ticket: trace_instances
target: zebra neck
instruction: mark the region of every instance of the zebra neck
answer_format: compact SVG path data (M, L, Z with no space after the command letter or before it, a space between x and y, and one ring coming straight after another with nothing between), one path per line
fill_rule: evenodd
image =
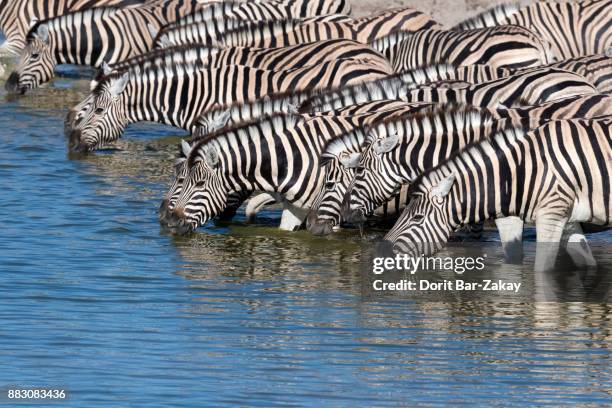
M123 109L127 123L146 122L150 122L159 123L183 129L189 131L193 130L193 122L192 117L198 116L180 112L180 104L173 104L174 100L171 97L168 104L162 100L158 99L156 95L151 96L148 94L156 90L151 88L149 83L146 88L136 79L132 77L125 90L122 95L122 103ZM164 88L161 93L161 98L167 92L169 88Z
M448 132L447 129L435 129L431 133L409 141L403 140L399 148L399 169L403 183L413 183L418 176L446 161L452 155L470 144L489 136L496 129L496 125L490 121L486 121L482 123L475 123L466 119L463 123L463 128L456 129L452 132ZM411 130L416 133L420 130L415 128Z
M443 165L441 169L434 172L434 178L441 179L446 175L453 174L456 180L450 192L445 201L447 215L452 227L457 228L463 225L481 222L489 219L510 216L522 216L525 210L522 205L522 195L526 189L531 188L527 184L534 171L526 168L522 163L530 163L529 151L519 143L512 144L503 154L498 154L498 150L487 142L483 142L479 146L484 148L469 148L455 158Z

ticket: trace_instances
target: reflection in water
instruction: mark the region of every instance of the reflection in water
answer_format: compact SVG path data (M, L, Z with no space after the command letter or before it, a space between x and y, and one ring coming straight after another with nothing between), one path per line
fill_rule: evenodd
M172 237L157 224L156 209L170 179L179 132L148 125L133 127L115 150L88 155L68 155L61 122L74 92L70 89L41 90L40 101L34 95L8 101L0 90L0 241L0 349L0 388L7 384L67 387L72 395L66 406L138 406L281 405L370 406L459 405L564 405L609 404L612 385L610 303L588 298L594 287L609 289L610 252L606 250L610 234L592 245L601 265L594 275L568 274L533 276L533 250L528 244L524 265L503 265L496 235L489 232L480 252L488 253L487 268L491 277L518 281L535 290L513 299L459 297L450 301L426 302L399 296L364 296L363 256L382 232L372 231L364 241L351 229L327 238L314 238L306 232L286 233L273 227L280 215L279 209L265 210L257 226L246 226L241 213L233 223L212 223L188 237ZM442 254L463 255L462 249L450 247ZM547 301L532 302L537 295Z

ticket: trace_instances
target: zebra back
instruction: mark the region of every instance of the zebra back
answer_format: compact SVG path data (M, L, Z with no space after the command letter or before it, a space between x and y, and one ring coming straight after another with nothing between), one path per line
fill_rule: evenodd
M447 63L457 66L464 66L478 64L490 65L496 68L516 68L537 66L549 63L550 57L550 49L539 37L532 32L522 27L514 26L500 26L464 31L440 30L425 30L414 33L400 33L383 39L372 44L375 49L382 52L392 63L393 68L398 72L433 63Z

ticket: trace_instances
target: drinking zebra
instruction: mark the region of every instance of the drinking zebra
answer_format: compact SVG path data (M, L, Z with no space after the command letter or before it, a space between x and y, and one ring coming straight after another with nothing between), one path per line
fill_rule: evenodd
M461 30L509 24L520 26L534 31L552 46L552 51L556 58L561 60L589 55L605 53L606 49L612 45L612 26L609 19L612 14L612 2L608 0L587 0L572 2L537 2L521 8L509 5L499 6L478 15L459 24L456 28Z
M330 112L323 114L326 116L354 116L363 118L362 123L364 126L373 121L379 120L384 117L391 117L391 115L400 115L405 113L418 111L424 108L423 104L410 104L399 101L389 101L385 103L378 102L368 103L334 112ZM191 148L185 141L182 145L181 153L175 167L175 177L173 182L160 207L160 215L162 219L167 217L168 212L173 210L176 201L181 192L184 180L188 174L186 159ZM286 111L274 111L277 102L272 100L267 100L262 102L262 109L259 115L253 115L234 126L239 126L244 123L255 123L259 120L263 120L275 114L288 113L293 113ZM246 210L247 218L252 218L262 206L278 201L276 196L260 194L257 200L250 200ZM208 132L193 139L192 144L202 140L208 135ZM318 115L304 115L303 118L307 119ZM278 102L285 99L278 98Z
M548 46L535 34L528 29L516 26L501 26L477 29L466 31L459 31L435 29L423 30L412 33L397 33L373 42L372 46L383 54L390 60L395 71L400 72L420 67L427 64L446 63L456 66L464 66L478 64L484 64L497 68L508 68L512 69L545 65L553 60Z
M535 271L549 271L554 265L560 242L567 227L583 222L610 227L612 216L612 189L610 185L612 170L612 119L600 120L586 120L576 119L551 122L530 132L519 129L510 129L466 148L460 153L422 175L414 187L410 203L401 218L385 237L399 251L415 256L434 254L445 244L451 232L462 225L494 218L516 216L527 222L535 222L537 243ZM568 241L584 240L583 235L569 236ZM584 261L589 265L594 261L587 251Z
M160 26L161 22L148 10L143 8L119 9L106 7L74 12L35 24L28 34L26 46L22 52L19 64L9 78L5 86L9 91L23 93L48 81L53 77L55 67L59 64L72 64L99 67L103 61L114 63L146 52L152 48L153 39L145 26L150 25Z
M26 36L33 22L50 19L67 13L97 7L108 6L127 7L141 4L146 0L21 0L17 1L13 0L5 0L0 2L0 31L5 35L5 41L0 47L0 56L17 56L26 45Z
M287 71L271 71L236 65L213 68L190 64L170 64L163 67L135 68L123 73L113 74L101 80L87 98L68 113L65 123L66 132L70 137L71 148L81 151L94 150L119 138L128 124L143 121L163 123L192 131L200 114L217 105L256 99L268 94L284 91L334 87L377 78L387 73L371 68L367 62L356 60L339 60Z
M314 62L318 63L343 59L357 59L370 62L370 67L391 73L392 70L385 58L368 46L351 40L345 40L339 39L299 45L288 47L263 49L243 47L219 48L208 46L179 46L166 49L156 50L109 66L103 64L91 85L93 90L99 80L105 76L115 73L123 72L136 66L146 68L164 65L169 62L190 64L195 63L200 63L211 68L221 68L225 65L241 65L270 70L286 70L308 66Z

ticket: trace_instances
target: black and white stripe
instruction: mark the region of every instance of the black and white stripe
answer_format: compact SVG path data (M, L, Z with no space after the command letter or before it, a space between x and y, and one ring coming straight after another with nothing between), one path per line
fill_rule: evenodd
M26 36L33 22L45 20L60 16L66 13L98 7L110 6L125 7L143 4L145 0L31 0L25 1L5 0L0 3L0 30L4 35L5 41L0 47L0 56L17 56L26 45Z
M477 64L484 64L496 68L508 68L512 69L545 65L553 61L548 46L537 35L525 28L514 26L500 26L464 31L442 30L423 30L412 33L399 33L374 42L373 47L382 52L390 60L395 71L400 72L420 67L429 64L446 63L456 66L465 66Z
M518 217L526 222L535 222L537 245L535 267L537 271L550 270L554 265L560 242L567 227L582 222L610 227L612 218L612 134L612 119L598 120L567 120L550 122L528 133L521 129L507 130L464 149L461 153L424 174L416 184L408 208L385 238L394 244L396 250L417 256L433 254L445 244L451 232L462 225L507 216Z
M152 48L153 39L147 29L148 25L160 26L160 22L151 12L142 8L121 9L113 8L95 8L71 13L38 23L33 27L28 35L26 48L22 51L20 62L6 84L8 90L22 93L35 88L53 78L55 67L60 64L72 64L99 67L103 61L114 63L146 52Z
M612 46L612 26L610 19L612 12L612 3L608 0L588 0L584 1L536 2L525 7L507 6L497 7L461 23L456 28L461 30L508 24L516 25L527 28L535 32L552 46L552 52L559 60L604 53L608 47Z
M66 132L70 135L72 147L81 150L92 150L118 139L128 124L141 121L159 122L193 131L199 116L214 106L257 99L269 94L290 90L299 90L334 87L377 78L387 74L370 67L367 63L357 60L339 60L287 71L271 71L236 65L212 68L197 65L173 64L159 68L142 69L138 68L104 78L84 101L71 110L66 119Z

